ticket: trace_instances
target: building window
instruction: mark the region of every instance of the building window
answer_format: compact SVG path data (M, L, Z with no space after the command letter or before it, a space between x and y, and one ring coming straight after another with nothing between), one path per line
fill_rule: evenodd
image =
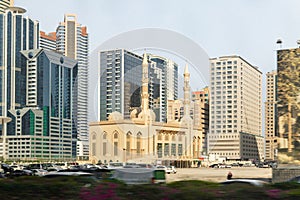
M169 135L165 135L165 141L168 141L169 139Z
M164 156L168 156L169 154L169 147L170 149L169 143L165 143L164 146Z
M182 144L178 144L178 156L182 156Z
M96 154L96 143L92 143L92 156L95 156Z
M171 154L172 156L176 156L176 144L172 143L171 146Z
M157 150L158 158L162 158L162 143L158 143L157 146Z
M158 134L158 140L162 140L162 135L160 134Z
M114 142L114 156L118 156L118 142Z
M107 148L106 144L108 143L104 142L103 143L103 156L105 156L107 152Z
M137 154L140 154L141 152L141 135L142 134L138 133L137 138Z
M115 133L114 135L114 139L118 139L118 133Z

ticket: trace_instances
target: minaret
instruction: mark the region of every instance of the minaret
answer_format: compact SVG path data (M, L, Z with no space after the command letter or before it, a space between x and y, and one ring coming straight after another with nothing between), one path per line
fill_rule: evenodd
M142 84L141 101L141 105L142 113L144 110L144 114L149 108L149 100L148 85L149 81L148 76L148 65L147 56L145 52L144 55L142 65Z
M186 64L184 71L184 89L183 87L184 93L184 116L190 116L190 74L188 70L188 65Z

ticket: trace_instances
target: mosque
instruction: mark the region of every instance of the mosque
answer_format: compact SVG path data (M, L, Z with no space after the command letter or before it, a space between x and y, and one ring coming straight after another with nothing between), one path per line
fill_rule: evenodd
M90 152L89 158L92 163L127 162L173 165L177 167L190 167L198 163L201 156L201 152L203 147L203 133L201 128L194 126L193 121L190 115L190 106L191 102L190 97L191 93L190 88L190 75L186 64L184 71L184 97L183 101L184 111L183 117L179 120L171 120L166 123L159 122L155 122L155 113L149 107L148 80L148 64L146 52L143 57L142 70L143 74L141 92L141 109L131 111L130 119L123 119L121 113L115 112L111 113L107 121L92 122L89 124Z

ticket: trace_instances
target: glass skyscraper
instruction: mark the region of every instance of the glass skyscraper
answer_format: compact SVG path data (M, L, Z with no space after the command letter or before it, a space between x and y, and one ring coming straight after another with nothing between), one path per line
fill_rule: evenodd
M27 85L24 91L25 95L26 106L22 108L9 109L8 116L13 119L7 126L8 158L12 160L19 159L30 160L35 159L44 160L62 160L75 159L72 155L72 138L76 138L76 134L72 134L75 126L74 117L74 101L77 97L77 61L52 51L40 49L21 51L24 59L27 70L25 73L26 77L25 85Z
M125 119L129 119L131 111L135 109L139 111L141 103L141 90L142 68L142 56L123 49L114 49L116 50L100 51L100 65L99 109L99 120L102 121L107 120L109 114L115 111L120 112ZM163 119L161 105L162 93L163 95L162 71L156 64L155 62L150 62L149 65L148 75L149 79L149 108L153 109L156 114L156 121L160 121Z
M31 49L38 48L39 24L38 22L24 16L25 9L16 7L12 7L5 10L4 13L0 14L0 81L0 114L3 118L8 116L8 110L23 108L26 104L26 68L24 64L25 60L22 57L20 51ZM0 128L1 131L0 135L2 136L0 143L1 149L7 148L7 145L5 137L6 133L2 132L3 129L2 124ZM2 151L0 153L3 157L7 157L7 154ZM7 135L12 134L12 130L7 130L7 134Z
M178 99L178 66L175 62L171 60L157 55L149 54L148 53L149 60L155 62L156 67L162 70L162 78L161 76L162 83L161 94L162 92L162 97L160 101L160 109L161 113L160 115L161 117L160 121L166 122L167 120L167 104L168 100L174 100ZM156 109L152 109L155 111L156 113Z

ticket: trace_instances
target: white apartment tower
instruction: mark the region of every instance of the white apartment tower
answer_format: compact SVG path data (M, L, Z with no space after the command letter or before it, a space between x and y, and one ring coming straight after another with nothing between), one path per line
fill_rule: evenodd
M47 35L44 31L40 31L40 33L39 44L40 48L56 51L56 32L52 32L48 34Z
M266 82L267 86L266 90L267 90L266 96L265 109L265 141L266 139L265 146L265 158L270 160L274 160L276 157L276 153L278 145L277 141L276 132L276 114L277 108L276 104L277 98L277 92L276 94L277 88L277 72L275 71L271 71L266 74L267 78Z
M88 157L89 153L88 130L88 70L88 38L87 27L83 26L77 22L77 16L73 14L66 14L64 18L64 22L61 22L57 28L56 33L56 39L57 51L62 53L66 56L78 60L78 75L77 79L78 87L78 101L73 103L77 104L77 108L75 111L75 119L77 123L76 154L78 158Z
M262 73L255 67L239 56L224 56L222 57L210 59L210 116L208 140L208 154L215 156L233 160L240 159L245 160L252 159L259 160L264 158L263 152L262 121Z

